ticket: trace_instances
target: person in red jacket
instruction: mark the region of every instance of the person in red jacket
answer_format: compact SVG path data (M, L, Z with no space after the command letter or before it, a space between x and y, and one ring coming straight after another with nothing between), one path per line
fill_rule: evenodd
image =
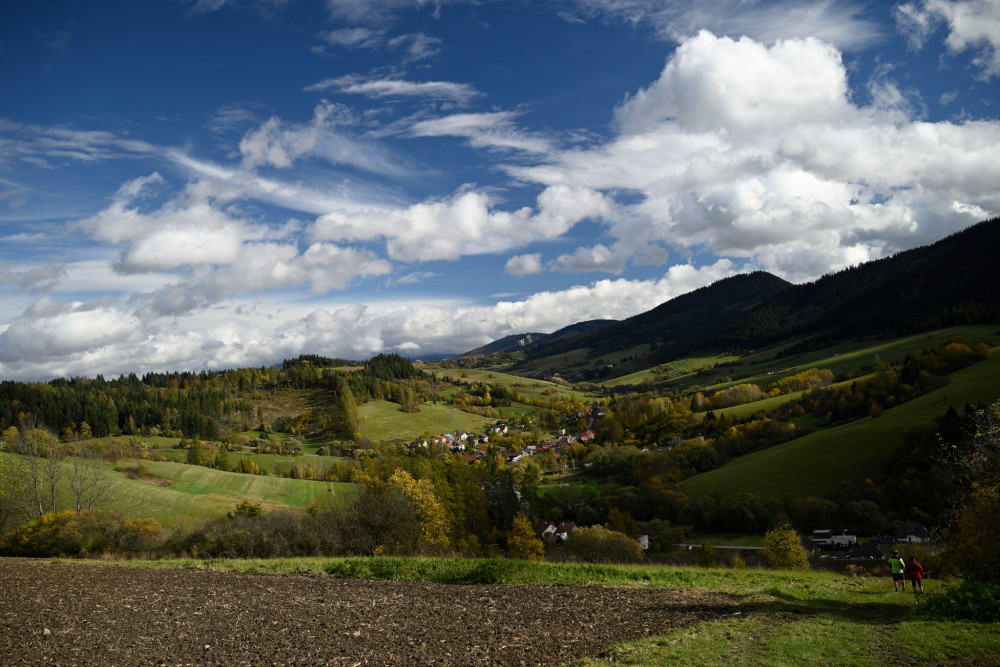
M906 576L910 581L914 591L919 589L922 593L922 579L924 575L924 570L921 564L918 563L915 556L911 556L910 561L906 566L905 571Z

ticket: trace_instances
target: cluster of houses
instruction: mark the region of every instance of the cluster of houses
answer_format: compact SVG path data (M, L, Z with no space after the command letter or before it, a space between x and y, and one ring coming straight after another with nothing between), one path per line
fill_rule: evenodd
M882 559L893 545L901 543L919 543L928 541L931 533L920 522L904 522L895 536L871 536L867 542L858 543L857 536L844 533L835 535L830 529L815 530L804 539L815 552L821 550L832 552L821 556L825 558L843 558Z
M453 453L461 454L466 463L471 465L477 461L485 461L490 445L490 436L495 435L507 435L512 427L506 421L498 421L483 433L479 434L464 432L447 433L416 441L408 442L405 446L410 449L427 448L433 444L448 448ZM550 452L561 458L564 450L575 442L589 443L595 436L594 432L588 428L577 436L568 435L565 429L561 429L557 437L529 444L516 452L507 447L501 447L497 449L505 458L508 464L513 464L525 457Z

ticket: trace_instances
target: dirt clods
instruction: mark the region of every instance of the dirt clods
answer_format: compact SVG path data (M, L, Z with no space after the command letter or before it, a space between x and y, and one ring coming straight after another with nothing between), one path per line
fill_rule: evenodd
M0 559L0 664L9 665L442 665L552 665L600 653L614 644L655 635L736 612L734 597L704 591L555 586L448 585L401 581L344 580L328 576L266 575L215 572L206 570L144 569L112 565L56 564L41 560Z

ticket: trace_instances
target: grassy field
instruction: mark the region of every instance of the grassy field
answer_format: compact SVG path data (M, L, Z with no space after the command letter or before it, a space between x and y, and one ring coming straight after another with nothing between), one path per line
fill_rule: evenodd
M624 566L538 563L504 560L404 558L370 558L192 561L131 561L126 564L138 567L210 568L226 571L290 574L308 573L357 578L428 581L453 584L483 583L662 588L700 588L738 595L739 612L667 634L612 648L599 659L586 659L580 664L595 667L618 665L711 665L734 664L765 665L968 665L997 664L1000 653L1000 623L979 623L930 620L912 614L919 601L913 595L894 593L887 578L859 577L827 572L796 572L755 569L737 570L671 566ZM947 584L929 579L925 585L925 598L941 594ZM92 560L78 566L96 566Z
M551 396L568 397L575 394L582 401L587 394L553 382L522 377L493 370L444 368L435 366L427 366L423 370L436 373L439 377L443 377L453 381L478 382L500 385L514 389L519 393L532 398Z
M911 426L923 423L953 407L960 411L967 403L975 404L995 400L1000 394L1000 354L994 353L992 358L952 374L950 383L942 388L886 411L879 418L867 418L838 427L825 430L758 452L738 458L715 470L692 477L680 483L680 489L689 495L698 496L717 492L729 496L744 492L773 498L820 496L847 481L861 479L876 472L899 445L902 433Z
M804 392L793 392L788 394L725 408L717 408L712 411L717 415L727 415L737 418L744 418L759 412L767 413L787 403L799 400ZM837 387L873 377L869 374L829 385L829 387ZM705 412L695 413L699 418L704 417Z
M739 374L740 379L703 388L707 391L713 391L737 384L755 382L763 385L814 368L827 368L837 375L851 373L858 374L867 372L874 363L876 355L881 362L891 363L903 360L906 356L930 349L936 349L945 342L959 337L973 347L982 341L992 346L1000 342L996 325L977 325L973 326L954 327L887 341L861 341L845 342L826 348L786 359L774 359L763 353L745 358L744 363L732 368L732 375Z
M376 441L394 438L413 439L426 432L432 435L458 431L481 431L484 425L496 421L447 406L426 404L420 406L420 411L413 413L401 412L399 404L383 400L370 402L358 407L358 413L361 432L363 436Z
M150 472L170 480L170 486L166 487L131 479L113 469L109 471L112 483L109 499L100 505L101 509L112 510L133 518L151 518L164 526L223 515L245 499L271 510L286 507L301 508L315 502L343 508L349 504L355 491L354 485L232 473L178 463L146 461L121 461L117 466L145 465ZM58 497L61 510L72 506L72 499L65 490ZM63 463L64 477L68 474L68 463ZM0 457L16 457L12 454L0 453Z

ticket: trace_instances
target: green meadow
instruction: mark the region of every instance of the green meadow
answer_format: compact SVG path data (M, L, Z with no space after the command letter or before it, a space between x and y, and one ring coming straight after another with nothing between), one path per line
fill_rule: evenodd
M477 382L500 385L508 387L525 396L533 398L544 397L557 397L566 398L575 395L583 401L586 395L583 391L575 390L555 382L522 377L493 370L478 369L445 368L434 366L428 366L423 369L434 373L440 377L444 377L452 381Z
M361 404L357 409L361 432L364 437L377 441L396 438L411 439L426 433L434 435L458 431L480 431L487 424L495 422L496 420L461 411L449 406L428 404L422 404L416 413L407 413L400 410L399 404L382 400Z
M721 493L727 496L748 492L763 497L781 498L786 497L821 496L846 481L861 479L876 472L897 448L906 429L942 414L950 407L960 410L966 405L995 400L1000 392L1000 355L995 352L991 358L952 374L948 385L888 410L879 417L870 417L834 428L822 430L768 449L740 457L719 468L682 481L679 486L686 494L695 496Z
M118 467L143 465L152 473L169 481L169 487L132 479L110 468L111 488L107 500L100 505L102 509L114 511L133 518L151 518L164 526L223 515L245 500L262 505L269 510L285 508L303 508L313 503L337 507L347 507L356 492L356 487L351 484L290 479L278 477L249 475L222 471L179 463L131 460L117 462ZM59 497L59 507L64 508L73 506L69 491L63 490ZM69 473L69 463L62 464L64 477ZM21 458L14 454L0 453L0 457Z
M732 374L739 379L704 387L704 391L713 391L737 384L752 382L763 385L814 368L830 369L835 375L853 374L857 375L869 372L877 357L881 362L890 363L901 361L907 356L926 350L939 348L942 344L959 338L971 346L984 342L991 346L1000 342L997 327L988 325L953 327L891 340L846 342L786 359L774 359L774 350L749 356L732 369Z

